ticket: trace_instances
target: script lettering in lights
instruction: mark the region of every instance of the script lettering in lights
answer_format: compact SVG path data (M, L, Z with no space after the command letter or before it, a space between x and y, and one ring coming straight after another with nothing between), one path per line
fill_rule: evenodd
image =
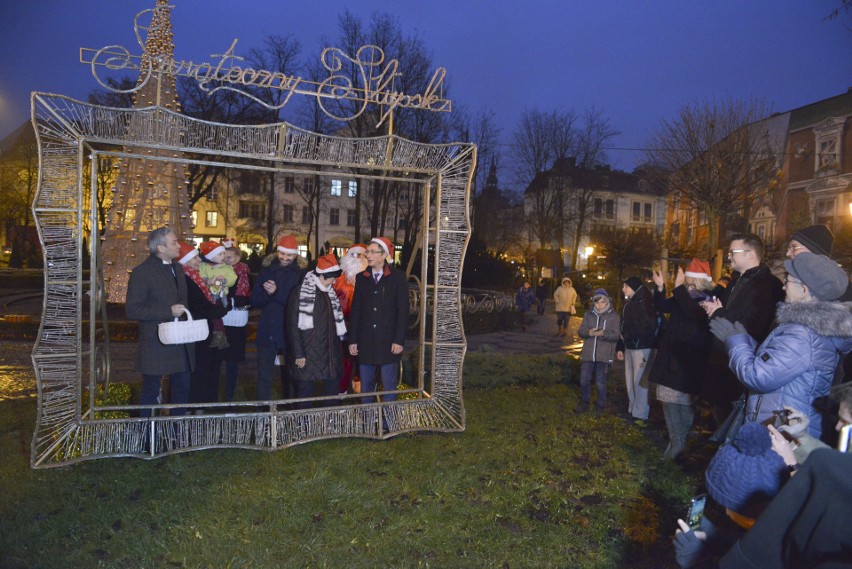
M143 16L154 13L159 7L139 12L134 19L134 30L143 54L135 55L121 45L111 45L98 49L80 48L80 61L91 66L92 74L102 87L114 92L129 93L138 91L156 74L190 77L198 82L201 89L209 94L224 90L237 93L273 110L278 110L287 105L294 94L316 97L319 107L329 116L337 120L350 121L363 114L368 105L379 105L383 108L376 126L382 125L399 108L421 109L437 112L451 112L452 101L442 98L446 71L442 66L436 69L422 93L408 94L393 89L396 78L401 77L398 59L385 60L385 53L376 45L361 46L353 56L333 46L322 51L320 59L329 76L321 81L310 81L299 76L241 65L245 58L236 54L237 38L222 54L212 54L210 63L179 60L172 57L143 58L145 42L142 31L149 29L139 23ZM111 71L126 70L140 71L140 80L134 88L126 90L115 89L102 78L98 69L103 67ZM272 105L246 91L246 86L281 90L286 93L280 103ZM333 110L328 104L334 101L355 103L347 106L337 105ZM353 66L356 71L350 74L340 72Z

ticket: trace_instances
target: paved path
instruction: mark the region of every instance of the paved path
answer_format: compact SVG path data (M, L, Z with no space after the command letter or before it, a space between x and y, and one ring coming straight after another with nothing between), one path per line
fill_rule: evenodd
M545 314L540 316L533 310L527 319L528 323L525 331L519 327L512 329L488 333L467 335L468 351L486 351L491 350L503 353L545 354L564 353L578 354L582 346L582 342L573 341L582 319L575 317L571 318L569 333L564 338L557 335L558 330L554 308L552 303L547 304Z

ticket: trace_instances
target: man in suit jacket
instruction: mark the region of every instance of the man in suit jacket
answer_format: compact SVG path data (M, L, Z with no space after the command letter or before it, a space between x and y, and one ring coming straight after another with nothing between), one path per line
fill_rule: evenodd
M190 373L194 364L194 349L192 343L166 345L159 341L158 325L181 315L187 302L187 291L183 268L176 260L180 252L178 238L169 227L159 227L149 234L147 240L150 256L133 270L128 281L125 309L128 319L138 321L138 347L135 367L143 376L141 405L157 405L160 393L160 385L163 375L170 377L171 403L188 403ZM184 408L173 408L170 415L181 415L186 412ZM143 409L140 416L151 417L151 409Z
M399 363L404 347L408 316L408 289L404 273L391 267L386 261L388 257L393 258L394 245L386 237L374 237L366 249L368 268L357 276L350 315L349 346L350 355L358 357L362 394L375 391L375 373L380 370L384 393L383 401L396 400L395 390L397 386ZM366 398L364 402L372 402L374 398Z

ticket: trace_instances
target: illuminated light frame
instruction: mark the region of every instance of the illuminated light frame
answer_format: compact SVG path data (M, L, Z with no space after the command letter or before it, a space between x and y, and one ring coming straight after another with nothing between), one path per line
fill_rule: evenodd
M31 106L39 153L39 183L32 208L44 253L45 287L42 319L32 355L38 389L38 410L31 450L32 468L54 467L97 458L124 456L150 458L181 452L228 447L270 451L318 439L352 436L379 439L413 431L460 432L466 427L460 376L466 347L460 298L461 272L470 231L468 201L477 148L472 143L422 144L391 136L357 139L319 135L284 123L241 127L201 121L162 108L118 109L87 104L58 94L32 93ZM181 152L304 168L322 166L410 173L421 176L425 184L421 241L435 247L433 264L423 255L423 273L434 274L434 284L421 284L420 322L426 323L427 310L431 310L431 337L425 341L425 324L420 325L419 385L416 399L301 410L282 410L283 402L261 402L266 411L212 415L158 416L150 418L94 419L93 411L110 411L109 407L95 407L93 387L108 384L110 368L108 331L97 234L89 240L91 280L83 280L84 220L95 208L84 202L83 173L87 155L95 164L103 146L149 148L172 151L176 161L187 162ZM428 358L432 392L424 391L424 358ZM89 297L88 327L84 330L83 298ZM84 387L90 390L88 412L81 411ZM215 148L194 141L217 140Z

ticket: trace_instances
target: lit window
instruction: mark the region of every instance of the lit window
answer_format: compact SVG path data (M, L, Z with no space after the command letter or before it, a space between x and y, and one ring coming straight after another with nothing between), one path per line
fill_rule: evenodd
M358 182L355 180L350 180L348 183L348 197L356 197L358 192Z
M342 181L333 179L331 182L331 196L342 196Z
M191 215L191 224L193 228L197 225L198 214L198 210L192 210Z
M208 211L206 214L206 227L216 227L218 224L218 212L212 211Z

